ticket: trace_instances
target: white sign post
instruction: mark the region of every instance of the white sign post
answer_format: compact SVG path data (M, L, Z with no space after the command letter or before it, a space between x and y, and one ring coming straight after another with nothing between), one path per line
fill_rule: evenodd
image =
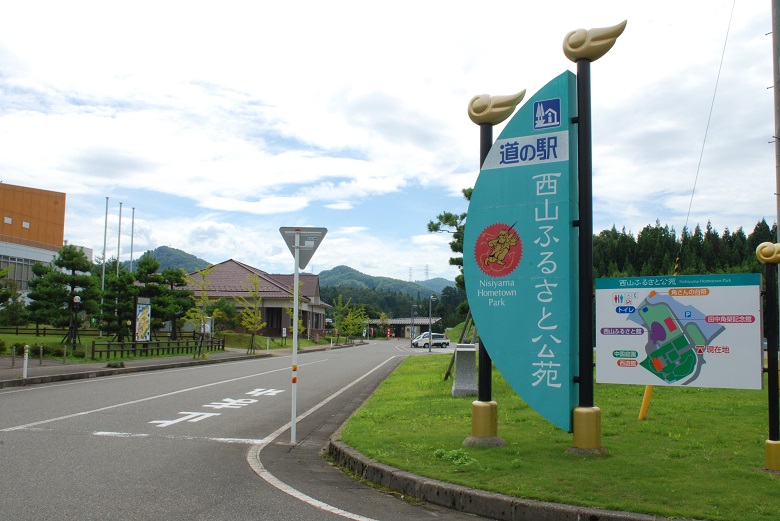
M327 232L326 228L281 227L280 232L294 256L295 265L293 287L293 337L291 393L291 443L296 444L297 402L297 362L298 340L299 333L298 328L299 300L299 269L304 269ZM303 243L300 241L303 234Z

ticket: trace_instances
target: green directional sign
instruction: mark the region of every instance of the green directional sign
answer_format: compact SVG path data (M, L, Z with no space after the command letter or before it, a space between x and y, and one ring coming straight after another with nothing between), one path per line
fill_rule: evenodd
M578 360L577 294L577 231L572 222L577 219L576 132L572 119L576 112L576 76L567 71L551 81L522 106L508 123L486 157L471 197L464 240L464 274L470 307L481 338L492 360L513 389L533 408L556 426L571 432L571 414L577 402L577 386L573 382Z

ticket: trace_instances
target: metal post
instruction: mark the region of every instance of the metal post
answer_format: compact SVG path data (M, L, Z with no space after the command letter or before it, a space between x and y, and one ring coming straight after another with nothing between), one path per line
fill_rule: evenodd
M105 218L104 231L104 240L103 249L101 287L100 315L99 336L102 337L103 333L102 323L103 319L103 311L105 283L106 267L106 250L107 232L108 214L109 198L107 195L106 200Z
M410 312L410 348L413 347L414 333L414 305L411 305Z
M294 280L293 284L294 288L293 297L294 297L293 314L293 340L292 363L292 383L291 396L292 400L291 423L291 443L296 445L297 387L297 363L298 341L298 320L299 276L300 242L300 230L295 230L294 257L295 266L294 271Z
M769 441L780 441L780 397L778 393L778 281L778 269L777 264L766 263L766 311L765 315L766 323L767 353L768 390Z
M492 361L482 341L480 339L478 351L478 401L485 402L492 402ZM480 169L488 155L493 143L493 125L489 123L480 123Z
M593 260L592 255L593 243L592 190L592 150L591 117L590 60L582 59L576 61L577 67L578 140L579 212L579 407L594 407L593 369Z
M24 351L23 372L23 378L27 378L28 359L29 349L29 345L25 345L24 347Z
M78 295L73 297L73 313L72 332L71 330L72 338L72 354L75 355L76 347L76 340L78 333L78 305L81 299Z
M432 304L434 297L432 294L429 298L429 335L428 350L430 354L432 347L433 342L432 321Z
M775 193L776 201L776 220L780 224L780 0L772 0L771 6L772 14L772 41L773 59L774 111L774 131L775 165L776 189ZM780 226L778 226L776 241L780 242Z

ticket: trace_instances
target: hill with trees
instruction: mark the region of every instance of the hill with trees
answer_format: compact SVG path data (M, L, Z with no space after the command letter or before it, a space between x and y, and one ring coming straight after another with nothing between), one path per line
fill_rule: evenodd
M425 281L408 282L387 277L378 277L365 274L347 266L342 265L329 270L325 270L319 273L320 287L327 287L338 286L406 294L413 297L420 298L427 297L432 292L438 295L446 287L455 285L454 281L449 281L442 278L436 278Z
M160 266L159 270L162 271L168 268L182 268L187 273L195 272L196 270L206 268L212 264L195 256L181 250L166 246L160 246L153 250L149 250L144 254L149 254L159 262ZM121 264L128 270L130 270L130 262L126 261Z

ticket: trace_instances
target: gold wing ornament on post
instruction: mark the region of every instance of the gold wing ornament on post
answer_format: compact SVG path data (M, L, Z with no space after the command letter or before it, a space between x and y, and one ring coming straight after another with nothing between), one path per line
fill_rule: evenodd
M470 119L476 124L480 124L487 123L493 125L499 124L509 117L517 106L525 96L526 91L525 89L518 93L511 95L507 95L493 96L486 94L479 95L472 98L468 106L468 114Z
M776 264L780 263L780 244L765 242L759 245L756 250L756 256L759 261L764 264L770 263L771 264Z
M627 23L627 19L622 22L612 27L589 29L591 30L579 29L569 32L565 37L563 43L563 52L573 63L580 59L586 59L592 62L605 55L613 46L618 38L623 32Z

